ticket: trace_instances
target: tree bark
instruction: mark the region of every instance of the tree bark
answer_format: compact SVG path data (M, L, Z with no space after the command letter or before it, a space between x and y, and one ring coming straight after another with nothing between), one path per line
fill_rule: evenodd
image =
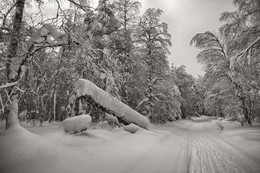
M15 57L17 57L18 48L21 32L20 34L22 24L23 14L25 2L25 0L17 0L16 5L16 10L13 22L13 28L11 33L10 44L8 50L8 61L6 64L6 75L9 83L17 80L18 74L14 67L12 67ZM11 96L10 97L11 102L8 106L9 110L9 112L6 119L6 129L15 125L19 125L18 115L18 94L17 92L13 92L11 91L15 88L14 87L10 87L9 86L8 91Z
M54 123L56 120L56 90L54 90L53 99L53 109Z
M251 125L252 124L251 119L250 111L249 110L246 103L246 99L244 98L240 98L240 99L242 103L242 107L243 113L245 118L249 125L250 124Z
M11 126L19 125L18 112L18 100L17 95L14 95L12 99L12 101L8 106L8 111L9 111L6 123L6 128L13 127Z

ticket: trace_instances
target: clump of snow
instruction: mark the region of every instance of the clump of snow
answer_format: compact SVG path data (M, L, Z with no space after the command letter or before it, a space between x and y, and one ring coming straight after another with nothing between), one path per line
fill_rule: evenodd
M110 123L107 121L100 121L100 122L96 124L92 124L91 130L92 129L100 129L107 130L111 130L115 127L112 127L111 123Z
M65 119L62 123L63 129L66 133L78 133L82 131L87 129L90 125L92 121L92 120L91 116L87 114L83 114L78 116Z
M107 109L113 111L118 118L122 118L125 121L129 123L133 123L143 128L147 129L150 127L150 123L148 119L144 116L139 113L115 98L105 91L101 89L93 83L90 81L83 79L79 79L76 84L75 90L78 95L78 97L82 96L87 95L91 96L95 101Z
M132 133L136 133L139 129L140 128L136 125L131 123L132 124L127 125L123 127L124 130L129 132Z
M115 125L120 126L120 124L117 118L114 116L107 113L105 113L105 118L108 122L110 124L113 126L117 126Z

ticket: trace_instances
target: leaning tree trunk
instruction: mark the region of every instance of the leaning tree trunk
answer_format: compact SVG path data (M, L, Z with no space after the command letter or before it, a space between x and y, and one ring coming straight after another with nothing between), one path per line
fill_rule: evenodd
M246 103L246 99L244 97L242 98L243 97L240 98L242 103L242 108L244 116L246 120L246 122L249 122L247 123L251 125L252 124L251 119L250 111Z
M12 66L15 58L17 55L18 50L19 40L21 33L20 33L22 22L24 8L25 0L17 0L16 5L16 10L15 15L13 21L13 28L11 33L10 44L8 50L8 61L6 64L6 75L9 83L13 82L17 80L18 73L14 67ZM13 93L12 90L14 90L14 87L8 87L8 92L10 96L10 102L8 106L9 112L6 119L6 128L8 128L15 125L19 125L18 115L18 93L14 91Z
M54 90L53 99L53 117L54 123L56 120L56 98L57 94L56 93L56 89Z

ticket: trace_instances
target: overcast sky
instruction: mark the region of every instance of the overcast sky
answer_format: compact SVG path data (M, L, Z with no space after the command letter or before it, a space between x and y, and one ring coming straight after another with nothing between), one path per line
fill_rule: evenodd
M204 74L202 67L195 58L199 50L190 45L190 41L192 37L198 33L209 31L216 32L221 25L219 21L220 16L222 12L227 11L234 11L236 7L232 4L233 0L140 0L142 3L142 10L149 8L161 8L164 12L161 19L168 24L169 32L172 36L172 43L173 45L170 49L171 53L169 61L174 63L177 66L185 65L187 72L195 76L199 74Z

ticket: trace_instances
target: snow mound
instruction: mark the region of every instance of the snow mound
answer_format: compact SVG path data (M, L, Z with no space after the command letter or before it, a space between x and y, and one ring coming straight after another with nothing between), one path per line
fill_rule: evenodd
M123 127L124 130L127 131L131 133L136 133L139 129L140 128L136 125L134 124L130 124L128 125Z
M144 116L139 113L115 98L105 91L101 89L93 83L90 81L83 79L79 79L76 84L75 88L78 95L78 97L87 95L90 96L96 102L107 109L112 111L114 112L116 117L120 119L122 119L128 123L133 123L143 128L147 129L150 127L150 123L148 119Z
M82 131L87 129L90 125L92 121L92 119L90 115L84 114L82 115L81 115L74 117L65 119L62 123L63 129L66 133L78 133Z

